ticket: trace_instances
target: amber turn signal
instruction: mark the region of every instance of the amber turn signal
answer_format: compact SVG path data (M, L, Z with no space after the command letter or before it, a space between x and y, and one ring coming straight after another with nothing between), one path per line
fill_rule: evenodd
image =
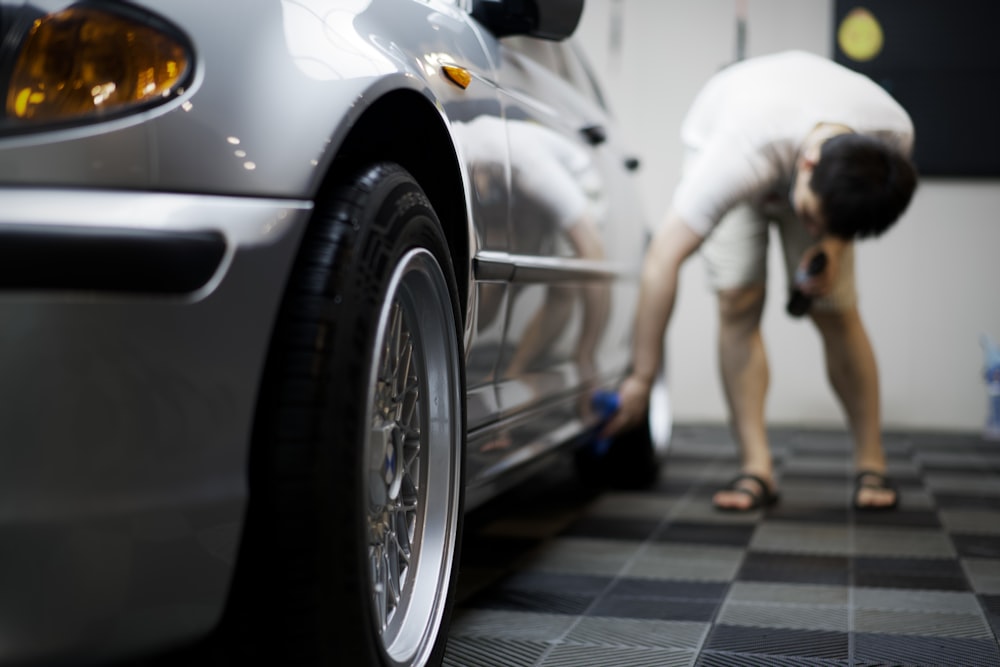
M8 118L29 121L49 121L78 120L85 116L119 112L173 96L186 81L192 66L190 52L180 37L135 18L90 7L72 7L37 19L23 41L12 72L6 94L6 114Z
M442 70L448 79L464 90L470 85L472 78L471 73L464 68L452 65L443 65Z

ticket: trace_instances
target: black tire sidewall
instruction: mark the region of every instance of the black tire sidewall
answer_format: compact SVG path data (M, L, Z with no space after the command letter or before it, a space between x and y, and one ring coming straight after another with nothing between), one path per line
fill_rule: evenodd
M368 392L372 366L379 358L376 342L378 319L394 268L411 249L426 249L435 257L447 282L456 346L462 341L455 274L441 226L427 198L411 176L395 164L377 164L358 173L318 206L288 285L263 382L251 461L251 497L247 531L251 536L240 554L258 565L250 568L256 581L243 581L256 591L266 591L254 603L274 606L263 614L280 626L272 641L261 642L278 652L287 642L300 642L301 660L293 660L283 652L283 664L391 664L382 653L374 621L368 557L368 535L364 453L371 399ZM447 620L454 594L461 526L464 435L464 367L460 350L456 349L458 396L455 408L462 445L456 452L458 508L454 559L447 587L446 615L430 663L439 663L445 649Z

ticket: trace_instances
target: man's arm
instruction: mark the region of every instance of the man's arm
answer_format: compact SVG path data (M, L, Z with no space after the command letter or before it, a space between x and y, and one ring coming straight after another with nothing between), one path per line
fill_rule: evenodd
M700 245L703 238L694 231L671 209L663 225L658 228L645 255L642 269L640 292L633 343L632 372L619 388L620 407L603 431L609 436L638 425L646 415L652 383L663 360L664 338L672 311L677 291L679 271L683 263Z

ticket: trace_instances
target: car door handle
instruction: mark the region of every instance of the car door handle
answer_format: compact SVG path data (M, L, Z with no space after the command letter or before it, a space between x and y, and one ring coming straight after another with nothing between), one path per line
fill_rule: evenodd
M590 125L582 128L580 131L589 143L594 146L604 143L607 139L607 133L605 128L601 125Z

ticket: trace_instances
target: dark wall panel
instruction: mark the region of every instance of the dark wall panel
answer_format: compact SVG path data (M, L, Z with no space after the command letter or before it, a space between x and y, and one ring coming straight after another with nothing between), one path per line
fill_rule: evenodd
M887 89L911 114L916 128L915 160L923 175L978 177L1000 177L1000 0L867 0L863 2L836 0L834 30L838 30L848 13L859 8L867 9L881 25L884 46L875 57L865 61L854 60L843 51L834 35L835 61L867 75Z

